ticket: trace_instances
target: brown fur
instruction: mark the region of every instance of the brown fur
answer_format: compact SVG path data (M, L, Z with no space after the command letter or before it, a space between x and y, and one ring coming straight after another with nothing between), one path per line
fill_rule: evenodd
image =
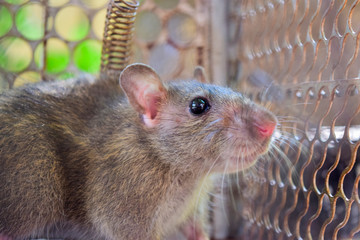
M165 98L160 103L156 126L151 128L145 127L140 113L134 110L123 96L119 86L115 86L106 81L94 81L86 79L65 82L45 83L7 92L0 97L0 233L15 239L24 239L30 237L59 237L73 239L161 239L188 220L198 204L199 192L206 193L203 184L209 173L240 170L248 166L242 162L239 169L234 169L234 164L228 164L232 169L227 169L225 153L241 152L239 157L255 149L258 156L266 151L269 139L261 140L247 122L243 127L234 125L234 116L244 122L253 121L254 116L260 112L265 121L277 121L270 113L254 104L239 94L228 89L196 82L177 82L168 84ZM193 116L189 111L189 101L200 95L206 96L212 104L211 110L202 116ZM233 130L225 125L238 129L233 140L229 141L229 134L234 134ZM242 145L247 141L246 148Z

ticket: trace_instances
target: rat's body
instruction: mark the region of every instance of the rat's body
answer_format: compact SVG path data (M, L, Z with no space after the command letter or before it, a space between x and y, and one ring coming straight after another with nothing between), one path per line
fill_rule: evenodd
M230 90L194 82L179 82L164 87L153 71L144 65L133 65L123 72L121 82L129 101L124 98L119 87L102 81L95 82L82 80L65 83L44 83L19 90L10 91L0 97L0 238L5 236L15 239L24 239L28 237L59 237L73 239L161 239L190 219L200 197L199 191L204 193L203 182L209 173L241 170L252 164L257 156L265 152L276 120L272 115L261 108L252 109L253 113L260 119L249 133L263 141L262 145L251 147L246 144L246 149L237 156L236 165L232 162L224 164L223 151L227 152L226 158L233 158L232 149L237 147L237 138L225 145L223 143L234 137L231 128L233 119L225 115L252 103ZM188 102L201 95L206 95L213 106L199 115L190 113ZM271 134L264 133L264 126L271 124ZM218 103L234 109L223 111ZM236 105L236 98L241 101Z

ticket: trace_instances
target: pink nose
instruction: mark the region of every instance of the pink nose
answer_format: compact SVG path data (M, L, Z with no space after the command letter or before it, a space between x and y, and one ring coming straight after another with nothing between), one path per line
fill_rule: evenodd
M275 123L271 123L261 124L263 125L257 124L255 122L254 126L256 127L260 134L261 135L264 137L270 137L273 133L275 129L276 125Z

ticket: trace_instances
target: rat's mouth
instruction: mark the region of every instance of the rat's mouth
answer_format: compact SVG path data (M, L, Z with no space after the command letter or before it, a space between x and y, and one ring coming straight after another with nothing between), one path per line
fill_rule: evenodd
M229 163L228 162L229 167L229 171L232 172L242 171L243 170L249 168L255 164L256 163L259 156L260 155L254 154L250 155L237 157L231 157L228 159Z
M226 158L227 163L226 171L230 173L241 171L249 168L254 165L257 161L259 157L267 153L268 149L268 147L263 147L259 148L247 149L242 152L240 150L240 154L235 154L235 152L234 151L232 155L231 152Z

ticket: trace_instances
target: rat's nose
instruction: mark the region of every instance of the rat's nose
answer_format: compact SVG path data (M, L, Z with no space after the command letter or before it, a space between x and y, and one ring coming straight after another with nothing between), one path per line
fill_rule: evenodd
M273 133L275 129L276 125L276 122L270 122L262 123L260 124L255 122L254 125L254 126L257 130L260 135L264 137L270 137Z
M265 109L259 107L252 111L251 117L249 119L250 123L249 127L251 128L250 130L255 136L260 138L263 139L269 139L272 135L275 130L277 123L277 119L275 115Z

